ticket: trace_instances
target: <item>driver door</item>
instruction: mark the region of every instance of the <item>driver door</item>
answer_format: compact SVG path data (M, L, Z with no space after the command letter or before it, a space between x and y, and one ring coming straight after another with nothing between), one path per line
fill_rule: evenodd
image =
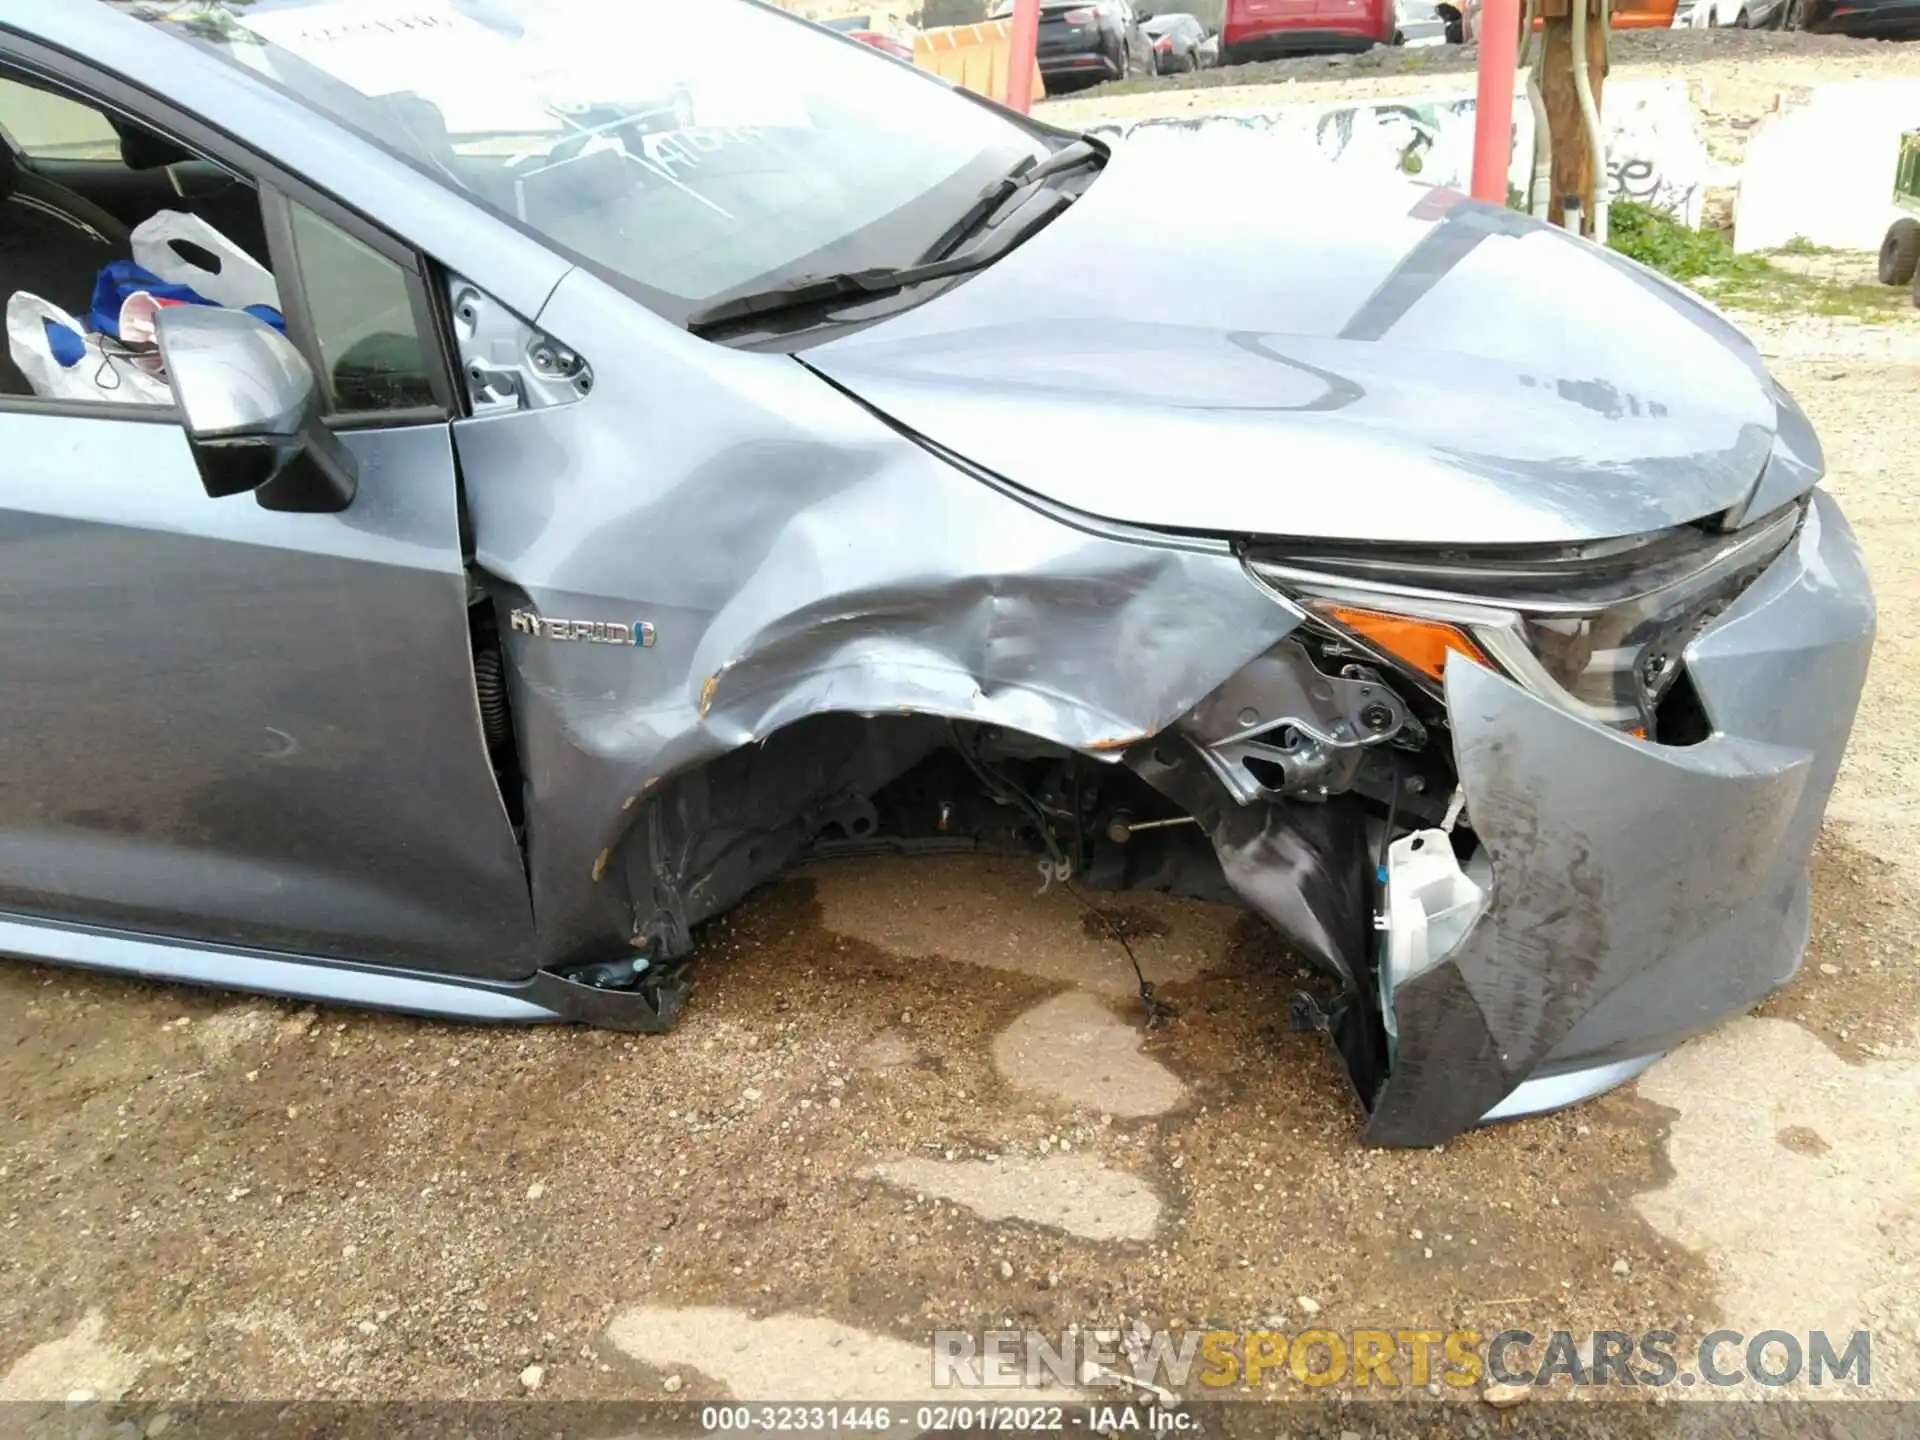
M449 434L456 394L434 323L424 261L316 195L294 199L262 187L265 234L289 332L319 376L329 422L359 464L358 495L340 514L274 513L248 495L209 499L176 411L165 405L50 400L34 394L0 394L0 670L8 703L0 727L0 913L26 919L495 978L523 977L537 965L522 857L482 737L476 697L456 472ZM25 276L25 264L0 275L3 302Z

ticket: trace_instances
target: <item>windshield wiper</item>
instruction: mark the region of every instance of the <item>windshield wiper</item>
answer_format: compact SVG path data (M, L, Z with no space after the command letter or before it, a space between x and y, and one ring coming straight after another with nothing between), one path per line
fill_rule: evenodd
M922 259L933 260L948 255L980 228L991 223L994 216L1014 197L1050 177L1099 159L1104 162L1107 152L1104 146L1085 138L1075 141L1039 161L1027 156L1013 170L987 187L928 249Z
M875 298L921 284L984 268L1072 202L1072 197L1056 191L1021 188L1019 204L999 220L991 237L965 252L906 267L874 267L860 271L800 276L759 291L733 296L696 309L685 318L685 328L696 335L784 313L811 310L836 301Z

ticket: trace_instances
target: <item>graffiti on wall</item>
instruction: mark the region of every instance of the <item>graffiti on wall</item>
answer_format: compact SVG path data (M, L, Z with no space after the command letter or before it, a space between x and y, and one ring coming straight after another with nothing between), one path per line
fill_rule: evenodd
M1631 199L1667 212L1696 227L1700 224L1708 159L1696 130L1683 81L1668 84L1610 85L1605 96L1610 194L1614 200Z
M1428 183L1465 190L1471 179L1475 103L1468 98L1438 101L1399 102L1329 108L1320 115L1315 128L1319 151L1331 162L1375 168L1391 168ZM1516 161L1511 180L1516 189L1525 187L1532 141L1531 114L1516 114L1513 151Z

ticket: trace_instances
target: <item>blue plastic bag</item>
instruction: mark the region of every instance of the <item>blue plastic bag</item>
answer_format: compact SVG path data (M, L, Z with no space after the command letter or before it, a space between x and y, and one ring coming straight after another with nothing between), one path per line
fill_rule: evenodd
M122 335L122 313L128 297L143 292L149 294L161 306L182 304L218 308L216 302L206 299L187 286L165 281L131 260L116 260L103 267L98 273L88 320L94 331L126 343L139 343L138 339ZM279 311L264 305L248 306L246 311L284 334L286 321Z

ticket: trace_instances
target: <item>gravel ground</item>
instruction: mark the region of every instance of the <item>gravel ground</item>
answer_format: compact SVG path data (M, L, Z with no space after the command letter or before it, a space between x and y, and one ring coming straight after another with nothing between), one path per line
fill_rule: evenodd
M493 1031L245 999L11 964L0 969L0 1400L124 1399L140 1423L205 1398L789 1398L924 1394L927 1333L936 1326L1323 1325L1558 1329L1875 1328L1875 1390L1920 1392L1915 1214L1920 1202L1920 967L1913 902L1920 882L1920 631L1914 454L1920 450L1920 321L1888 323L1754 321L1762 345L1824 433L1837 492L1871 555L1884 623L1854 743L1816 862L1814 945L1803 975L1760 1010L1681 1050L1634 1085L1573 1111L1472 1134L1433 1152L1375 1152L1357 1145L1360 1116L1332 1052L1284 1023L1297 975L1268 932L1233 912L1159 897L1123 897L1112 912L1181 1014L1145 1031L1105 926L1020 866L988 861L848 862L791 878L758 896L721 927L682 1025L662 1039L563 1030ZM1594 1433L1637 1433L1657 1412L1611 1408ZM1470 1392L1449 1413L1493 1416Z
M1682 73L1711 82L1760 68L1791 83L1807 84L1849 78L1908 77L1920 72L1920 51L1907 44L1822 35L1722 28L1702 30L1627 30L1612 35L1612 74ZM1106 101L1115 97L1186 90L1208 91L1332 80L1358 82L1407 78L1430 85L1436 76L1471 91L1478 60L1476 45L1431 47L1380 47L1355 55L1304 56L1103 85L1058 98Z

